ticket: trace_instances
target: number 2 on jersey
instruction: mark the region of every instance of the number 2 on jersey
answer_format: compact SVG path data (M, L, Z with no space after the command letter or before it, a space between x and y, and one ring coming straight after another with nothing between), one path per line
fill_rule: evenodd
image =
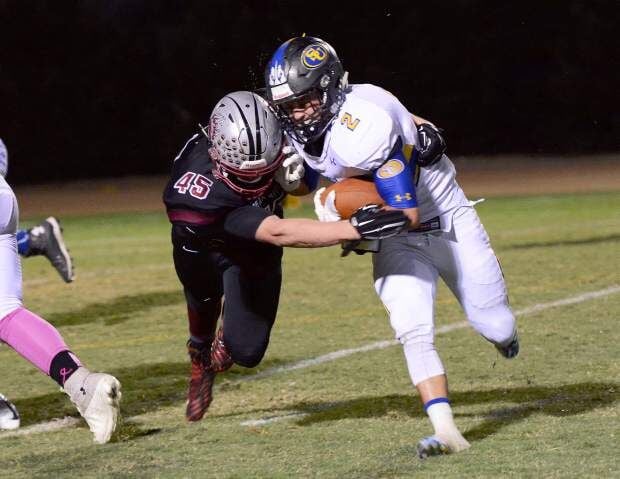
M189 171L176 181L173 187L176 190L181 194L185 194L189 191L190 195L198 199L202 199L206 198L210 191L210 187L214 183L205 176Z

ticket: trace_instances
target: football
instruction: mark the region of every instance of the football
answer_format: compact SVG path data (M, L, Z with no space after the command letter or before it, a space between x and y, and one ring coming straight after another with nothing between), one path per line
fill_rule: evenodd
M332 191L336 191L335 200L335 206L342 219L349 219L354 212L361 207L370 204L376 204L382 207L385 203L375 188L374 182L370 179L354 178L348 178L333 184L326 188L321 195L321 202L325 205L325 200L328 194Z

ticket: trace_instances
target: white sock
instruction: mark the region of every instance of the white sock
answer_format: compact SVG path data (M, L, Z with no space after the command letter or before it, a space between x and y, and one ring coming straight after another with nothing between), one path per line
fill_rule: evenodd
M447 444L453 452L457 452L467 448L470 446L466 439L462 436L455 423L450 405L446 398L436 398L426 403L425 408L431 422L435 431L435 435Z

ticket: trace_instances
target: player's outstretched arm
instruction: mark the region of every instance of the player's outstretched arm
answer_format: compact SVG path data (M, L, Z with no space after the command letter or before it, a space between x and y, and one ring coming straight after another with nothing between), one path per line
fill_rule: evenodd
M409 220L402 210L385 211L376 205L367 205L356 211L348 221L321 222L307 219L282 219L274 215L268 217L261 222L255 234L256 240L281 246L300 247L315 247L330 246L343 241L366 239L381 239L396 235L409 226Z
M335 245L342 241L351 240L356 240L361 238L354 226L348 221L341 221L325 223L309 219L282 219L274 215L268 217L259 225L255 236L258 241L269 243L279 246L298 247L319 247Z

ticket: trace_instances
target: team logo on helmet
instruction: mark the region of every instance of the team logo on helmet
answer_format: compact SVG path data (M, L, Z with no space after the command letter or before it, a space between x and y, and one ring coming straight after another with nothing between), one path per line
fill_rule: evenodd
M405 166L401 160L395 159L391 159L381 166L377 172L377 177L384 179L391 178L398 175L400 173L405 169Z
M269 72L269 85L273 86L283 84L286 80L286 76L285 78L284 70L281 63L274 61L271 65Z
M270 86L280 85L286 81L286 76L284 71L285 59L285 54L289 44L292 40L287 40L289 41L283 43L276 51L273 55L268 65L269 71L269 76L268 80Z
M324 63L328 57L328 53L325 48L317 44L307 46L302 52L301 58L303 65L310 69L313 69L318 67Z

